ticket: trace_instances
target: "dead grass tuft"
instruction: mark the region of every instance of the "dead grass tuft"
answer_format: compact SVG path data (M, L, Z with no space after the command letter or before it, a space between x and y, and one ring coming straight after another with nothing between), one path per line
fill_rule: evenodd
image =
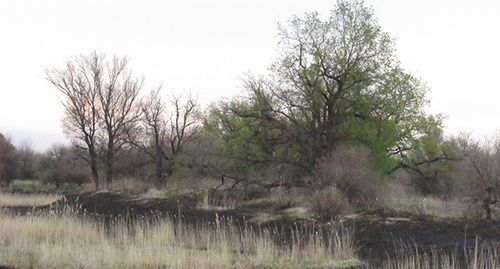
M311 196L310 201L310 207L311 211L315 213L320 219L328 221L331 220L336 220L345 215L349 212L349 202L347 198L341 191L334 187L329 187L322 190L316 192Z

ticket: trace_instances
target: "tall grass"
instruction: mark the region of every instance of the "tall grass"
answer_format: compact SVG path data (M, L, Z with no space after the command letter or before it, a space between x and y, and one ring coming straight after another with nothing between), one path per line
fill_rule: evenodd
M368 266L357 259L353 228L333 225L320 227L310 226L278 227L274 229L256 228L246 225L235 225L231 220L218 217L213 223L189 224L168 218L116 219L106 221L93 217L82 215L79 210L66 206L59 211L35 212L22 216L0 211L0 266L12 266L16 268L349 268L353 266ZM500 268L500 252L497 247L481 244L476 240L474 249L458 249L453 253L445 253L436 249L425 253L416 245L399 244L395 253L380 266L391 269L396 268ZM14 198L21 200L21 204L31 204L29 198L23 203L20 196Z
M153 221L145 219L130 222L117 219L110 223L106 223L78 215L68 209L61 213L49 213L33 215L15 216L0 212L0 265L13 266L23 268L288 268L331 267L343 260L355 258L355 246L349 229L339 228L331 228L322 233L306 235L296 232L290 245L277 243L276 231L268 229L253 229L249 227L238 227L219 217L216 222L193 226L169 219L159 218Z
M390 269L457 269L462 268L479 269L500 268L500 253L496 246L485 244L480 244L478 239L476 237L475 246L471 249L464 248L462 256L458 254L459 249L457 249L451 253L445 253L436 249L433 249L429 252L424 252L416 245L412 246L403 244L400 244L396 251L394 259L389 257L387 261L384 262L383 268Z

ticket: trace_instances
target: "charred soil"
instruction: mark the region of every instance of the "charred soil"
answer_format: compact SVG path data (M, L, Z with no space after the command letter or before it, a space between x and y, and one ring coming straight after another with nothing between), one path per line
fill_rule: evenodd
M30 212L35 214L53 210L61 210L68 206L85 216L104 219L108 224L111 219L122 218L128 220L133 220L139 218L155 220L160 217L170 217L175 221L180 220L187 225L194 225L213 222L223 218L237 225L247 225L263 228L277 229L280 233L280 242L287 238L294 229L321 229L331 224L308 219L301 219L284 217L278 218L262 223L254 223L247 221L264 209L269 213L269 208L244 207L226 210L206 210L199 207L199 199L186 195L170 198L139 198L119 192L100 191L75 195L69 195L51 204L45 206L33 207L13 206L0 208L5 212L20 215ZM345 226L353 227L355 239L359 248L359 254L362 259L376 265L395 253L396 249L404 244L408 246L417 246L421 252L428 252L438 250L444 253L454 251L460 253L466 249L474 247L476 240L480 243L500 245L500 221L479 221L455 219L422 220L411 215L399 216L395 214L390 217L373 214L359 214L344 218L338 222Z

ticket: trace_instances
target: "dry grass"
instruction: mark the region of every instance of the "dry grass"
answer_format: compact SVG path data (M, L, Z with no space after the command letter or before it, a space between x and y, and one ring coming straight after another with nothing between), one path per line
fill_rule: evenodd
M236 206L238 202L234 199L228 195L228 192L222 192L218 195L215 195L212 191L206 190L201 193L202 198L198 206L200 208L206 210L225 210L234 209Z
M407 212L426 218L433 219L448 218L459 219L464 217L466 208L466 203L458 199L446 200L436 197L425 197L414 195L410 195L403 199L389 199L385 201L385 206L396 210L397 211Z
M51 203L61 198L57 195L41 195L43 194L35 195L26 195L16 194L0 193L0 206L35 206L46 205Z
M400 212L407 212L425 219L440 219L445 218L460 219L467 215L467 203L462 199L455 198L446 200L442 198L430 196L425 197L414 193L404 185L395 183L389 183L381 186L377 189L378 205L388 209Z
M291 229L286 239L275 229L253 229L249 226L241 227L233 225L224 219L218 218L215 223L206 223L196 226L188 225L168 219L138 220L128 223L121 220L116 220L107 226L102 222L78 215L68 206L62 213L52 213L18 216L0 212L0 265L21 268L347 268L364 265L357 259L356 248L353 236L353 229L340 226L331 226L327 229ZM395 254L383 264L383 268L460 268L464 266L463 261L459 261L455 253L447 254L435 250L430 253L421 253L418 246L409 246L400 244ZM500 253L498 248L480 244L477 240L475 248L466 253L465 268L500 268ZM53 201L56 197L38 202L39 196L2 195L3 201L10 200L9 204L24 205L43 204L47 201Z
M456 252L449 254L443 253L436 249L434 249L429 253L422 253L417 246L409 246L404 244L400 244L394 259L389 259L384 263L383 268L392 269L450 269L469 268L473 269L486 268L500 268L500 252L496 247L484 244L479 244L479 240L477 238L474 248L469 250L465 250L465 257L460 260L457 256Z
M21 268L237 268L291 268L332 267L341 262L349 261L355 264L355 248L350 229L332 228L324 234L311 234L307 237L299 233L293 235L294 239L292 245L280 245L275 242L276 230L254 230L249 227L239 228L220 219L215 223L192 227L166 219L160 219L153 221L138 220L133 223L133 228L122 221L115 221L108 230L103 223L79 217L69 209L62 214L49 213L44 215L13 216L0 213L0 265L14 266Z
M329 220L337 220L344 215L348 214L349 208L349 202L347 198L341 191L334 187L328 187L313 194L310 199L310 207L311 211L315 213L320 219L328 221Z

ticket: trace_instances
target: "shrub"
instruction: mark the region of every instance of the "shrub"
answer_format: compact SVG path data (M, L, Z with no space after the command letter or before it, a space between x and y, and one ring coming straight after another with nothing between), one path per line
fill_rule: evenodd
M316 189L322 189L326 187L333 186L342 192L346 197L351 205L358 207L369 207L373 206L376 199L375 195L377 186L380 182L380 174L373 166L371 162L371 156L368 150L360 148L355 148L339 147L320 161L316 183Z
M336 220L349 211L349 202L345 195L338 189L334 187L329 187L322 190L317 191L311 196L310 201L310 209L322 220Z

